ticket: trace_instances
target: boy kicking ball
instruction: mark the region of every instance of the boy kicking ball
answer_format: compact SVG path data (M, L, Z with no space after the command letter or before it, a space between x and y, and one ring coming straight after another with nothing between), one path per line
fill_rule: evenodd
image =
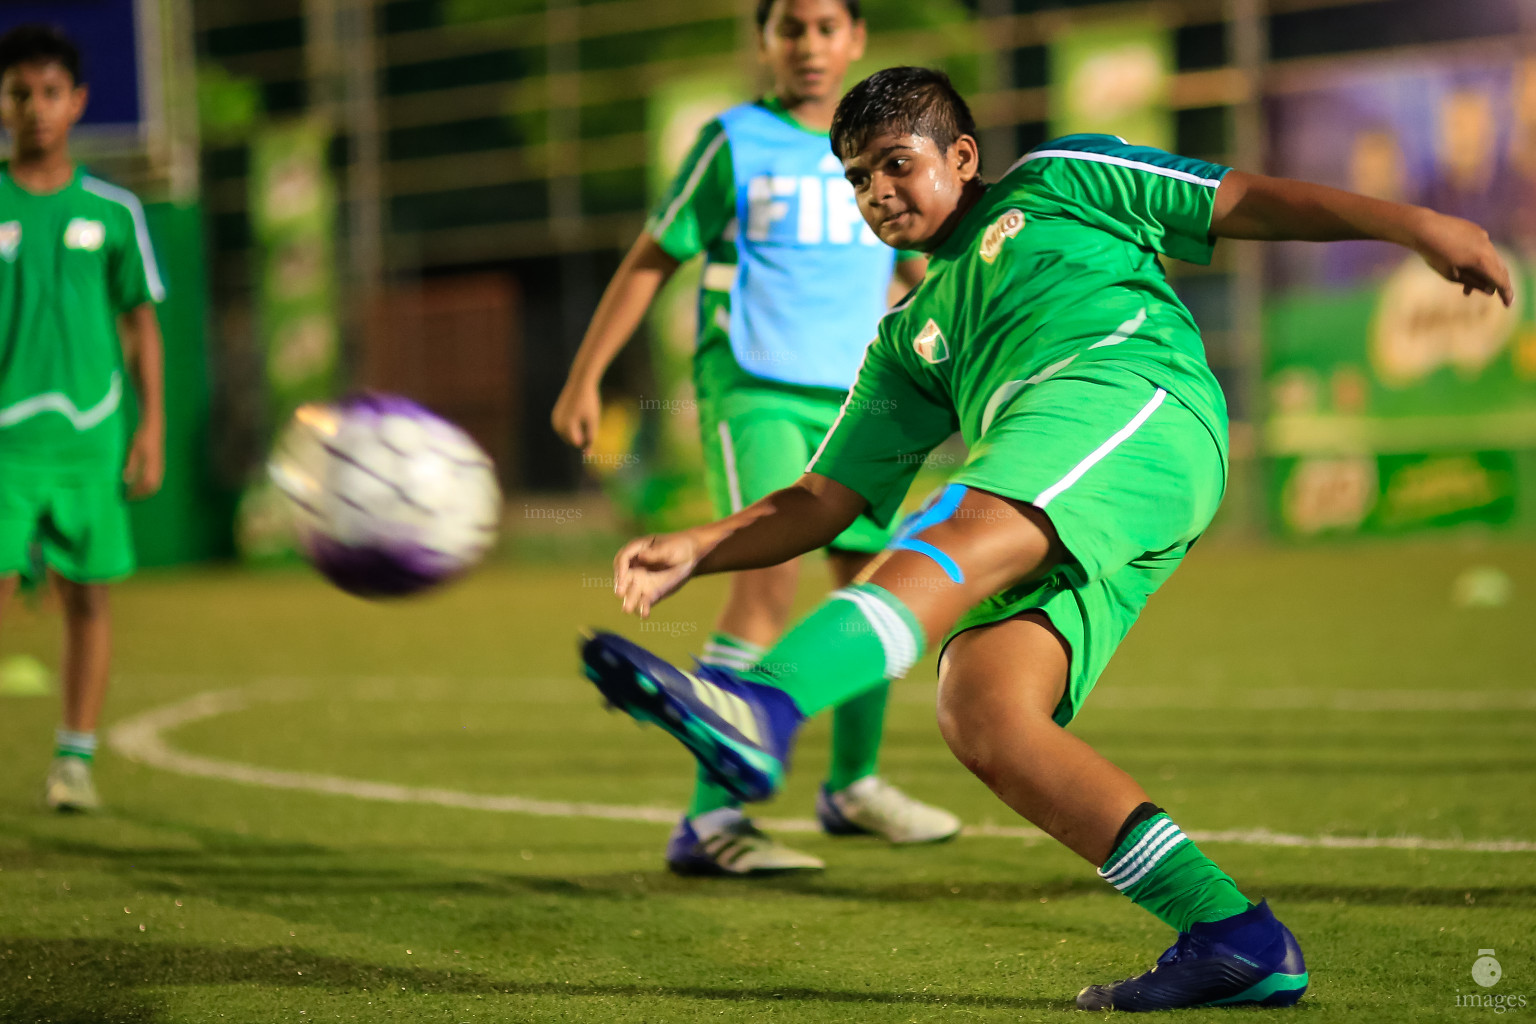
M567 442L586 451L594 440L601 411L599 379L639 324L661 285L687 260L703 257L694 370L706 481L718 516L725 516L794 482L840 410L866 345L888 307L893 272L904 287L922 278L922 258L884 246L860 219L854 195L830 146L828 133L849 65L863 54L866 30L858 0L758 0L756 11L760 59L773 75L772 93L724 112L705 126L667 193L604 294L552 414L553 427ZM883 779L878 771L888 687L875 685L833 708L829 771L817 799L817 821L831 835L873 835L897 845L952 839L962 826L955 815L917 800ZM666 862L676 874L752 876L823 869L822 861L758 830L739 799L699 770L690 804L667 845ZM751 668L788 625L798 578L798 559L731 575L728 597L700 660L725 668ZM851 582L891 540L890 524L859 517L825 545L835 587Z
M971 449L967 462L855 583L835 593L748 670L678 670L615 635L596 635L582 646L588 673L613 703L672 732L724 784L754 799L777 787L802 719L906 670L940 640L939 727L956 756L1014 810L1097 867L1102 878L1179 933L1152 970L1132 979L1084 988L1076 1002L1085 1009L1151 1010L1229 1004L1293 1005L1309 981L1299 945L1264 902L1254 905L1131 777L1065 730L1140 611L1211 521L1227 481L1225 405L1191 316L1169 287L1156 255L1208 263L1215 239L1385 239L1416 250L1449 281L1512 301L1508 273L1480 227L1460 219L1295 181L1258 176L1097 135L1066 136L1031 151L993 186L982 182L972 116L943 74L920 68L891 68L860 83L838 106L831 139L869 224L887 244L931 254L926 281L882 322L842 412L799 482L715 523L631 542L616 557L616 589L627 611L643 614L694 575L774 564L823 543L860 513L888 521L923 455L957 428Z

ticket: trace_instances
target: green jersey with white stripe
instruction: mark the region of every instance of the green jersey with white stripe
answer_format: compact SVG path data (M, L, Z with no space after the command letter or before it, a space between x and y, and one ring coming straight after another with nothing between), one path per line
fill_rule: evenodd
M931 258L926 278L911 296L883 319L837 421L807 468L856 490L869 501L874 521L889 522L928 451L958 430L975 455L993 422L1031 385L1053 377L1092 378L1097 363L1128 369L1175 396L1199 418L1225 452L1227 427L1224 397L1208 366L1195 322L1166 279L1158 254L1205 265L1211 258L1210 222L1216 188L1229 168L1126 143L1110 135L1076 135L1053 140L1032 151L986 192Z
M151 246L142 207L132 193L77 170L69 185L51 194L32 194L16 184L6 165L0 165L0 465L10 470L118 472L122 450L123 357L115 316L164 296Z

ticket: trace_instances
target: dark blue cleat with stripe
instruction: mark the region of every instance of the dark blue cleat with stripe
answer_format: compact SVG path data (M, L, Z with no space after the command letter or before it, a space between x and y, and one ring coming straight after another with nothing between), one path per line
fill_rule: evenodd
M1076 998L1077 1007L1090 1010L1150 1011L1197 1007L1247 1005L1281 1007L1296 1004L1309 984L1301 949L1290 931L1276 919L1265 901L1243 913L1214 923L1196 923L1159 957L1157 964L1145 974L1111 984L1088 986Z
M681 670L618 635L600 632L584 639L579 650L588 676L611 704L641 722L655 723L682 742L716 781L736 797L749 803L771 796L783 780L793 739L804 718L784 691L747 680L727 669L696 664L692 672Z

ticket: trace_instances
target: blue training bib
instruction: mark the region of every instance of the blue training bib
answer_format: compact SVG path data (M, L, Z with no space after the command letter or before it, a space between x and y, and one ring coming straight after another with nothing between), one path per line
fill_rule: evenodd
M853 191L827 139L791 125L757 103L728 109L719 119L730 143L737 195L737 267L731 287L730 344L740 366L753 375L792 384L848 389L854 380L865 349L885 311L897 252L880 241L862 219Z

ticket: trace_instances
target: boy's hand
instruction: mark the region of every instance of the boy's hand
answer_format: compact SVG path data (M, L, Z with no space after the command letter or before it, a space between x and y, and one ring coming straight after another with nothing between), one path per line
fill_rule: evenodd
M129 488L129 497L135 499L147 498L158 492L163 482L165 463L163 430L154 424L141 424L135 432L129 448L122 478Z
M1448 280L1462 285L1467 296L1475 291L1498 296L1507 308L1513 302L1513 290L1508 269L1492 244L1486 231L1473 222L1425 210L1428 216L1424 216L1414 232L1414 247L1432 268Z
M703 553L703 546L692 530L644 537L628 543L615 558L615 594L621 598L624 612L648 617L652 606L681 587L690 577Z
M551 414L551 423L556 433L565 441L585 454L589 451L596 438L601 416L601 398L596 386L586 386L569 381L562 391Z

